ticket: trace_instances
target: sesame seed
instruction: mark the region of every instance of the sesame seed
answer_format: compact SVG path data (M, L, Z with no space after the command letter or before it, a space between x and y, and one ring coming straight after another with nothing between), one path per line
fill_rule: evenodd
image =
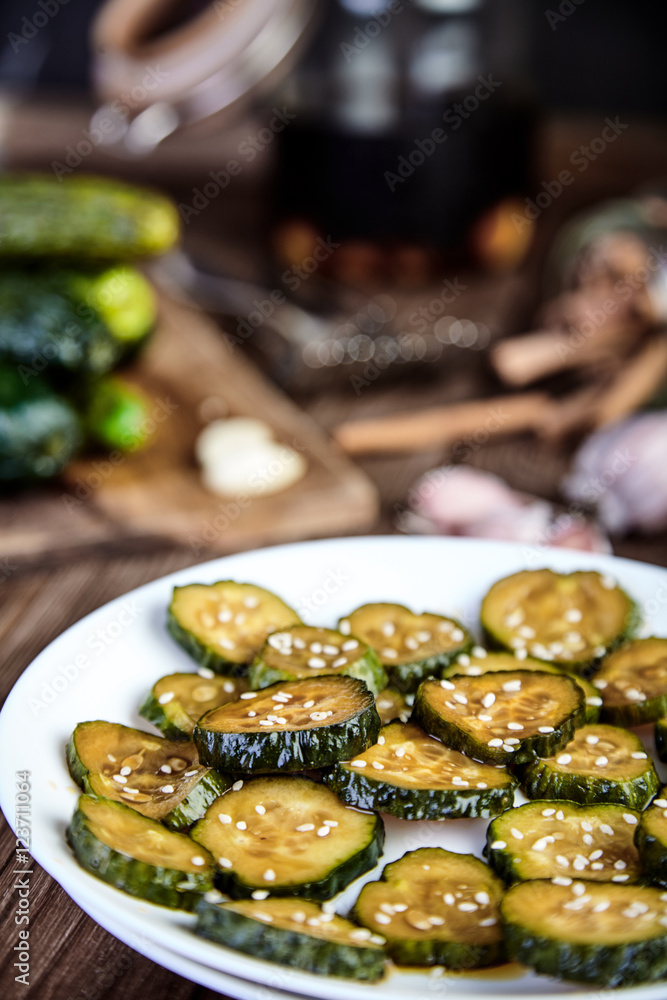
M377 761L373 761L372 763L372 767L378 770L383 770L385 766L381 763Z
M458 904L458 909L462 912L474 912L478 910L478 905L474 903L470 902L463 902Z
M598 849L594 851L589 855L589 860L593 861L597 861L603 855L603 851L599 849Z
M350 932L349 936L351 940L360 941L366 941L370 938L371 934L370 930L363 928L359 928Z
M517 692L521 690L522 684L521 680L511 680L503 683L502 688L505 692Z
M524 729L524 727L521 723L515 722L509 722L506 727L510 730L519 731Z
M562 855L556 855L556 861L559 866L565 868L569 868L569 859Z
M479 927L488 927L493 926L497 924L497 918L493 917L489 917L479 922Z
M314 721L324 721L327 717L327 713L324 711L316 711L310 713L309 718Z
M531 626L523 625L518 628L518 635L526 639L531 639L535 638L536 634L535 630Z
M476 786L479 789L485 789L488 787L487 783L483 782L478 782Z
M471 661L470 662L470 657L466 654L460 654L457 659L457 663L462 666L469 666Z
M205 863L205 859L199 855L191 857L191 863L196 866L203 866Z
M262 901L269 897L270 893L266 890L255 890L251 893L251 897L256 900Z
M160 791L166 794L172 794L174 791L174 786L170 784L166 784L160 788Z
M531 849L534 851L541 852L545 851L548 845L547 837L542 837L533 844Z
M131 788L127 787L122 790L122 794L131 795L135 795L139 794L139 790L134 788Z
M505 617L503 624L510 629L520 626L524 620L524 613L522 609L518 608Z
M592 835L588 833L584 835L582 839L584 843L588 846L590 846L594 843L594 839Z
M208 668L204 667L199 667L197 671L199 676L205 679L212 679L216 676L214 672ZM224 690L227 690L226 685Z
M574 860L572 864L574 869L578 871L584 871L588 864L588 859L582 857L578 855Z
M612 827L608 824L600 824L600 831L610 836L614 836L614 831Z
M264 881L274 881L276 877L274 870L269 868L264 871L263 876Z
M512 836L516 839L520 840L524 839L524 837L523 833L516 828L512 828L511 831Z
M493 716L486 714L479 713L477 717L480 721L486 722L490 722L493 721Z
M310 668L317 669L326 667L326 661L320 657L313 656L308 659L307 664Z
M243 831L247 829L247 825L245 821L241 820L236 822L236 827L237 829Z
M171 774L172 773L172 769L169 765L165 764L160 767L160 771L167 774Z
M636 816L629 813L623 813L623 820L630 825L636 825L638 821Z
M266 813L266 809L263 805L259 804L255 806L255 812L260 815L264 815Z
M638 752L633 752L631 755L632 759L642 760L643 759L647 759L648 755L644 752L636 751Z
M321 654L323 650L322 644L319 642L311 642L309 648L312 653L317 654Z
M496 698L494 692L488 692L482 699L482 704L484 708L490 708L495 702Z
M444 902L448 905L453 906L455 903L455 899L454 895L450 892L446 892L443 896ZM502 845L505 846L507 845Z
M455 686L453 683L443 678L440 682L441 687L446 690L454 690Z
M384 945L386 942L385 938L378 934L372 934L369 940L370 943L378 945Z
M400 746L396 748L395 752L395 756L400 758L404 756L406 751L404 746Z
M460 642L464 640L464 634L462 630L458 629L453 629L451 632L451 636L452 640L456 642Z
M560 765L567 765L571 763L572 759L571 755L566 753L562 753L556 758L556 762Z
M386 659L397 659L398 655L397 651L391 648L385 648L381 650L381 656Z
M257 697L257 692L245 692L240 695L240 700L249 700L254 698Z
M377 741L378 745L385 745L385 737L381 735L380 734Z
M225 637L219 639L218 643L221 648L230 651L235 649L235 643L231 640Z
M257 714L257 712L250 710L249 712L248 710L247 717L250 718L255 718Z
M340 651L340 647L330 644L324 644L322 650L323 653L330 656L337 656Z
M517 660L522 660L526 658L527 658L527 650L523 649L517 649L514 654Z
M488 742L488 746L491 747L500 747L504 744L503 743L502 739L498 738L494 738Z
M167 692L159 696L158 701L159 704L162 705L168 704L174 697L174 693L172 690L171 692Z
M619 874L612 876L611 882L626 882L629 878L629 874Z
M315 702L315 701L311 699L304 702L303 707L304 709L308 709L314 706Z
M120 784L126 784L127 780L127 778L119 774L115 775L113 775L113 780Z
M543 734L549 734L554 732L554 727L548 726L543 726L539 727L538 731Z
M298 636L293 639L293 645L295 649L304 650L306 647L306 642Z
M599 767L606 767L609 762L607 756L601 756L595 759L595 765Z
M515 637L509 640L509 645L512 649L517 650L525 648L526 644L526 640L519 637Z
M295 828L297 832L312 832L315 828L314 824L310 823L306 823L299 826Z
M475 901L481 905L488 905L490 901L490 898L487 892L481 891L476 893L474 897Z
M565 817L564 818L564 814L562 810L558 810L556 813L556 819L560 821L563 821Z
M273 721L266 719L268 720L259 720L259 725L262 726L271 727L274 725Z
M129 775L131 772L131 767L127 766L121 767L119 774L125 776Z
M475 658L482 659L486 658L488 654L487 653L486 649L480 646L474 646L472 649L472 654Z
M543 817L547 818L553 815L554 815L556 810L553 808L544 808L541 813Z
M460 786L465 787L469 786L469 782L456 775L451 778L453 784Z
M581 823L581 825L582 829L587 832L592 832L594 828L592 824L588 821L584 819Z
M495 840L490 845L491 849L502 850L506 848L507 846L506 842L501 840Z
M374 921L382 925L387 925L391 923L392 918L388 915L382 912L378 911L374 916Z
M330 831L330 827L322 825L317 831L317 836L322 837L324 837L328 835Z
M626 870L627 866L626 862L621 859L619 859L614 864L614 868L618 871Z
M224 868L228 869L232 867L232 862L228 859L224 857L218 857L218 865Z
M594 686L600 690L604 690L608 686L608 682L603 678L595 678L592 682Z
M230 681L225 681L222 686L225 693L234 693L236 689L234 682Z
M572 885L572 879L568 877L564 876L556 876L551 880L553 884L566 887Z
M395 624L391 621L386 621L381 627L381 631L384 637L390 637L394 635L395 631Z
M358 640L354 638L347 640L342 644L341 648L343 652L347 652L352 651L358 648L359 644Z
M367 766L367 762L362 759L358 759L351 762L351 766L362 768Z
M604 869L604 864L598 861L597 862L593 862L590 867L591 867L591 870L598 871L600 871Z
M459 692L455 692L452 696L453 700L462 705L467 705L468 701L466 696Z
M233 821L230 815L222 813L221 812L218 816L219 821L224 825L230 824Z
M349 635L351 630L351 626L349 620L343 619L339 622L338 629L343 635Z
M647 696L636 688L629 688L624 692L627 699L634 701L645 701Z
M581 610L575 608L571 608L566 610L564 614L564 619L569 623L576 623L582 620L583 616Z
M616 580L612 576L605 574L600 577L600 583L603 588L610 590L614 589L617 585Z

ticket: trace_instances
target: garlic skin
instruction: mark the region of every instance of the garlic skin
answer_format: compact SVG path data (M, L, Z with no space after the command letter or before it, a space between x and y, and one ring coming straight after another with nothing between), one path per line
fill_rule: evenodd
M307 463L304 457L293 449L273 439L273 431L266 423L252 418L231 418L212 422L199 434L194 450L202 467L202 483L212 493L226 497L256 497L272 495L287 489L300 480L307 472Z
M667 528L667 412L657 411L639 414L609 426L591 435L583 444L574 458L572 470L562 484L563 492L569 499L595 508L599 520L607 530L622 535L634 530L648 534Z

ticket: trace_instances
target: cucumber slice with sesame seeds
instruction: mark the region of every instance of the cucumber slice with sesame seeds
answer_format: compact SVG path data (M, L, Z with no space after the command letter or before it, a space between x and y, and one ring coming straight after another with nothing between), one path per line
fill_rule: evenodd
M667 638L649 637L629 642L606 658L593 681L602 699L602 718L617 725L634 726L656 721L667 714Z
M551 756L567 744L574 734L575 729L583 723L585 711L583 693L571 677L543 672L519 670L484 674L477 677L458 676L451 679L427 679L421 685L417 694L411 720L447 746L460 751L477 760L499 764L529 760L536 756Z
M333 792L321 784L305 777L273 776L238 781L212 805L191 832L191 837L211 853L218 868L217 882L220 889L235 898L295 895L318 901L329 899L360 875L374 867L382 852L385 829L377 813L359 811L343 805Z
M332 675L275 684L256 692L246 692L239 700L214 709L200 719L194 731L194 739L201 761L219 770L253 773L299 771L330 766L340 760L362 752L376 740L380 729L380 721L373 696L362 681L343 675Z
M658 980L667 976L667 894L657 888L576 881L569 885L560 885L541 880L531 880L514 885L501 901L500 908L508 957L525 965L544 975L607 987L626 986Z
M339 622L339 629L347 634L356 635L374 649L388 674L391 684L403 692L414 692L425 677L439 675L442 668L450 664L457 655L466 652L472 645L472 636L458 621L431 613L415 614L403 605L390 603L374 603L361 606Z
M635 841L645 870L654 881L663 886L667 886L667 785L661 789L659 794L641 815L635 834Z
M403 694L396 689L388 686L377 695L375 701L381 724L385 725L392 721L397 720L403 722L407 722L410 717L412 710L412 706L408 705Z
M557 664L575 672L601 658L633 634L639 622L638 607L612 578L593 571L580 571L568 574L560 574L548 569L522 571L502 579L492 586L483 601L481 611L481 623L491 646L512 650L524 650L532 657Z
M562 667L529 657L516 655L506 652L488 652L480 647L474 647L469 655L463 654L440 674L441 678L450 679L456 675L479 676L484 673L514 670L535 670L552 673L565 673ZM585 698L585 723L595 723L599 719L602 702L599 692L589 680L577 675L571 675L576 684L583 690Z
M201 901L197 907L198 920L195 932L228 947L256 957L318 974L370 981L382 979L387 958L383 937L372 933L331 912L325 912L314 903L302 900L271 898L264 901L247 900L218 904Z
M394 961L407 965L444 965L452 969L471 969L502 961L504 949L499 923L498 906L505 887L484 862L471 855L457 854L434 846L409 852L384 868L380 880L367 883L362 889L353 910L353 918L373 932L385 937L387 950Z
M167 907L192 910L202 894L213 889L213 868L211 856L186 835L166 830L162 825L119 802L84 795L79 798L73 818L66 832L66 839L78 862L86 871L124 892Z
M194 584L174 588L172 600L169 607L167 627L172 636L199 664L221 674L244 675L249 664L270 633L300 622L299 616L278 597L269 591L255 585L230 581L220 581L210 585Z
M535 759L516 769L523 788L529 797L535 799L564 799L583 803L606 802L620 803L634 809L643 809L656 793L660 784L653 762L645 750L639 737L619 727L597 724L580 727L562 751L547 759Z
M565 801L556 803L541 799L508 810L488 824L486 853L492 868L507 882L535 879L556 878L562 880L577 878L596 881L635 882L643 875L643 868L633 840L639 814L621 805L602 803L587 805Z
M387 686L387 676L374 651L364 642L353 636L347 636L335 630L301 625L296 625L270 635L249 670L248 679L251 690L261 689L277 682L340 674L351 676L363 681L374 695Z
M191 739L194 728L199 718L208 711L235 700L248 688L244 679L219 676L206 668L200 668L201 673L175 673L166 676L157 681L139 709L139 714L155 726L169 739Z
M196 747L192 742L172 741L118 724L101 721L92 721L77 725L67 745L67 762L72 779L83 789L95 795L124 803L138 812L175 830L184 829L203 816L209 805L231 785L231 779L203 766L198 759Z
M322 778L346 803L362 808L375 809L406 820L437 820L447 818L488 818L511 806L514 799L515 782L505 770L472 760L429 736L415 724L395 722L383 728L376 744L353 759L338 764Z

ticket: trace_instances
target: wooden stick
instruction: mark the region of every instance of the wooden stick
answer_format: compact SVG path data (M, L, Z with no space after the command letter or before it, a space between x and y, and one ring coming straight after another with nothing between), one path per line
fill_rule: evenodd
M345 452L351 455L370 453L397 453L414 452L444 445L479 434L486 440L491 436L529 430L541 431L552 415L554 404L547 395L539 393L527 393L459 403L410 413L394 414L374 419L342 423L334 430L334 437Z

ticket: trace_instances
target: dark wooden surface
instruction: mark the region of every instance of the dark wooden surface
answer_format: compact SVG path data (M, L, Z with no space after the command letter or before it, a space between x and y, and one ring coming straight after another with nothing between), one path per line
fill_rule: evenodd
M13 943L17 940L14 919L14 838L3 819L0 835L0 898L3 904L0 920L0 999L9 1000L165 1000L211 1000L218 995L165 971L117 941L90 920L45 873L37 869L31 879L30 986L15 983ZM0 698L3 702L13 683L38 652L67 627L98 606L147 581L200 560L188 548L148 546L134 547L126 543L65 561L44 559L25 567L0 557ZM622 194L640 182L667 172L667 142L659 132L638 124L612 148L567 192L567 201L558 210L564 212L591 201L596 192L603 196ZM467 396L472 388L467 375L454 384L422 378L385 387L373 386L359 398L335 390L301 402L325 430L346 419L414 408ZM504 475L513 486L553 499L569 457L567 451L555 452L529 438L517 438L476 448L470 462ZM378 487L383 507L374 532L394 531L393 506L403 501L416 476L447 459L447 453L433 451L411 456L370 458L360 463ZM567 163L572 150L599 133L599 121L552 126L545 139L537 176L549 180ZM667 536L614 540L615 553L667 566ZM45 152L34 144L43 133L25 126L19 133L24 155L15 155L15 164L44 162Z

